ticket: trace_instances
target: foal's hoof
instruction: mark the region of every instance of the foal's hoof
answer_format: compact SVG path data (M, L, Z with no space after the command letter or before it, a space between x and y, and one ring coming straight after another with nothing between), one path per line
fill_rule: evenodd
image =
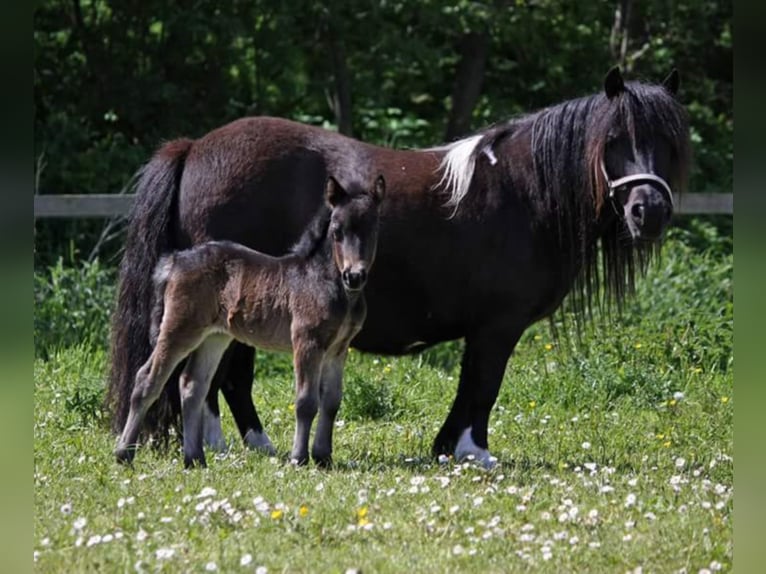
M290 460L290 464L296 466L303 466L307 465L308 461L308 457L307 456L303 456L299 457L291 456Z

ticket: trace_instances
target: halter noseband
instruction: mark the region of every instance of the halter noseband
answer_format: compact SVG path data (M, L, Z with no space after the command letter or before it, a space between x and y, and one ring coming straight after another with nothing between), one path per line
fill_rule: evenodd
M663 179L655 174L647 173L639 173L625 176L616 180L611 180L608 175L603 158L600 163L601 170L609 190L608 198L613 199L615 191L622 187L632 187L638 182L650 182L658 184L672 207L675 208L672 191L668 183Z

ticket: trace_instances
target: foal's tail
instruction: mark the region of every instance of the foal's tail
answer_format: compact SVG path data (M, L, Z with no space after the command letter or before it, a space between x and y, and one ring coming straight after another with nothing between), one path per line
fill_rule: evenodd
M130 406L130 399L137 371L150 355L155 296L153 277L157 264L163 254L173 250L173 218L179 185L186 158L194 141L186 139L180 139L164 144L139 172L135 186L136 199L130 215L125 249L120 267L118 297L112 320L110 367L106 405L110 412L112 431L119 433L124 426ZM168 396L164 394L150 409L145 419L144 426L148 435L167 440L171 423L176 417Z
M175 258L175 253L161 257L156 267L153 275L154 291L154 304L152 310L150 328L150 343L152 346L156 345L164 312L164 297L166 288Z

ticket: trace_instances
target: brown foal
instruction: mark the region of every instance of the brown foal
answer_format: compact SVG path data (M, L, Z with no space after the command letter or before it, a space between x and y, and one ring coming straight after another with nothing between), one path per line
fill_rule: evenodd
M296 427L290 461L299 464L307 463L310 429L318 410L319 419L310 456L319 464L330 464L332 452L332 432L342 393L342 376L349 343L362 327L367 311L362 290L376 255L379 207L385 193L385 181L380 175L369 190L355 182L345 188L330 176L325 185L325 204L289 255L273 257L227 241L212 241L166 256L158 263L154 278L157 294L153 320L154 346L150 357L137 373L128 417L114 454L119 462L130 463L134 457L142 420L179 363L188 357L179 382L182 401L184 463L186 467L206 464L203 448L203 403L223 353L233 340L266 349L293 352L296 390ZM274 450L266 437L265 450Z

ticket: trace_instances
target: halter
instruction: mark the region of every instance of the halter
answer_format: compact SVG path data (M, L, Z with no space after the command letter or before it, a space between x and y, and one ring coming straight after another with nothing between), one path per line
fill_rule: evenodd
M655 174L647 173L639 173L626 176L615 180L611 180L608 175L603 158L600 163L600 167L608 187L609 191L608 198L613 199L616 190L623 187L632 187L638 182L651 182L659 185L666 198L669 202L671 207L675 208L672 191L668 183L663 179Z

